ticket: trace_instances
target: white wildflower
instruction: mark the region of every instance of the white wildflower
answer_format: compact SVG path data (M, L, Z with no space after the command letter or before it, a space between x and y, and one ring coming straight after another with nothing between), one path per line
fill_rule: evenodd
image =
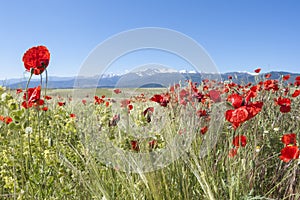
M26 127L25 130L26 135L27 134L31 134L32 132L32 127Z
M1 96L1 100L4 101L5 101L8 94L7 93L3 93Z

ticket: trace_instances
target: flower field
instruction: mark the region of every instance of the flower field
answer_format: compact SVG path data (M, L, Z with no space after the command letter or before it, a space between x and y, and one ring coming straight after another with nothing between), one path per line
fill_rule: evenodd
M0 199L217 199L300 199L300 151L298 146L300 127L300 77L291 80L289 75L283 76L278 80L273 80L270 74L260 74L260 68L254 70L257 74L255 83L237 84L231 75L227 80L219 81L203 79L199 84L189 81L172 85L168 88L156 90L144 89L135 90L135 93L129 93L131 89L118 88L105 90L105 94L87 94L82 98L76 98L72 93L64 95L51 93L47 88L47 68L50 62L50 53L45 46L37 46L29 49L23 56L24 65L30 76L27 87L16 90L0 87ZM41 85L33 88L27 88L32 76L41 76Z

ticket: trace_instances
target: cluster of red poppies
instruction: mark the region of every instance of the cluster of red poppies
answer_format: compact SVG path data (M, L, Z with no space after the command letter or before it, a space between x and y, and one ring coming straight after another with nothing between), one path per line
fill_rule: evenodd
M234 93L228 96L227 101L236 109L227 110L225 114L225 116L226 120L230 122L233 125L234 129L238 128L242 123L254 117L261 111L263 104L263 102L259 101L254 102L250 102L251 98L256 96L256 91L249 90L245 98L238 94Z
M296 135L295 133L291 133L289 134L285 134L283 135L281 140L284 145L285 143L285 146L281 151L280 159L284 161L285 162L289 162L290 160L297 159L299 158L300 152L299 148L297 145L296 139Z
M0 121L4 122L4 123L9 124L14 121L13 120L12 118L8 116L4 116L0 115Z

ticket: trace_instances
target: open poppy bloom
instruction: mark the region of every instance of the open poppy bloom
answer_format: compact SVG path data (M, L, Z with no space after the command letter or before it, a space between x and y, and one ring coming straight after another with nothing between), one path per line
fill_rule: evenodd
M293 159L298 159L299 157L299 150L297 146L288 146L284 147L281 151L281 155L279 157L282 161L287 162L288 162Z
M229 101L234 108L238 108L242 106L243 102L243 97L238 94L234 93L234 94L229 95L227 99L227 101Z
M209 91L209 96L213 102L214 101L216 103L221 101L221 99L220 92L216 90L213 90Z
M27 102L32 103L40 99L41 87L42 86L37 86L39 87L32 88L28 88L27 92L24 93L23 99L29 101ZM28 97L27 99L27 95L28 93Z
M243 106L234 110L228 110L226 111L225 116L226 120L232 123L232 124L235 129L240 126L240 124L244 122L248 119L248 115L249 115L247 110L245 106Z
M291 100L289 98L285 98L279 97L278 99L274 99L275 103L275 104L280 106L280 110L283 114L284 113L290 112L291 108Z
M289 144L296 145L296 135L295 133L291 133L289 134L284 134L282 137L281 141L286 145L291 145Z
M249 120L254 117L261 111L263 104L263 102L256 101L258 102L252 102L245 106L242 106L234 110L227 110L225 113L225 117L227 121L231 122L234 128L235 129L241 125L239 124L241 124L246 121Z
M36 75L43 73L43 72L47 67L49 63L50 58L50 54L48 50L45 46L36 46L38 47L33 47L26 51L24 55L23 56L22 60L27 71L31 72Z
M169 94L156 94L149 100L156 102L160 104L161 106L166 107L170 100L170 98Z
M40 99L41 87L42 86L39 86L34 88L28 88L26 93L25 91L23 98L25 100L22 102L22 106L27 109L28 108L33 106L37 106L42 105L44 104L44 100Z

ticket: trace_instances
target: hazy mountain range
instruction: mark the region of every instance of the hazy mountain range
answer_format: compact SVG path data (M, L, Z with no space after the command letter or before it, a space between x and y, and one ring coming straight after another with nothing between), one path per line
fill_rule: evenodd
M127 88L150 87L167 87L174 83L183 82L186 80L191 80L195 82L202 82L200 81L207 78L209 79L228 80L228 76L232 76L234 82L239 83L244 83L255 82L255 76L263 80L264 74L257 74L246 72L231 72L218 74L210 73L198 73L194 71L187 71L183 70L179 71L162 69L146 69L142 70L136 71L120 75L116 74L108 74L100 76L86 77L49 77L48 82L48 88L72 88L76 87L85 88L96 88L94 87L113 88L115 87L120 88ZM21 88L25 88L28 80L22 79L8 79L6 80L0 80L0 85L2 85L12 89ZM296 76L300 76L300 73L294 73L279 71L273 71L268 73L270 73L272 79L278 79L287 74L291 75L290 81L293 82ZM32 79L30 83L29 87L34 87L40 84L40 79ZM43 84L45 84L45 80L43 80Z

